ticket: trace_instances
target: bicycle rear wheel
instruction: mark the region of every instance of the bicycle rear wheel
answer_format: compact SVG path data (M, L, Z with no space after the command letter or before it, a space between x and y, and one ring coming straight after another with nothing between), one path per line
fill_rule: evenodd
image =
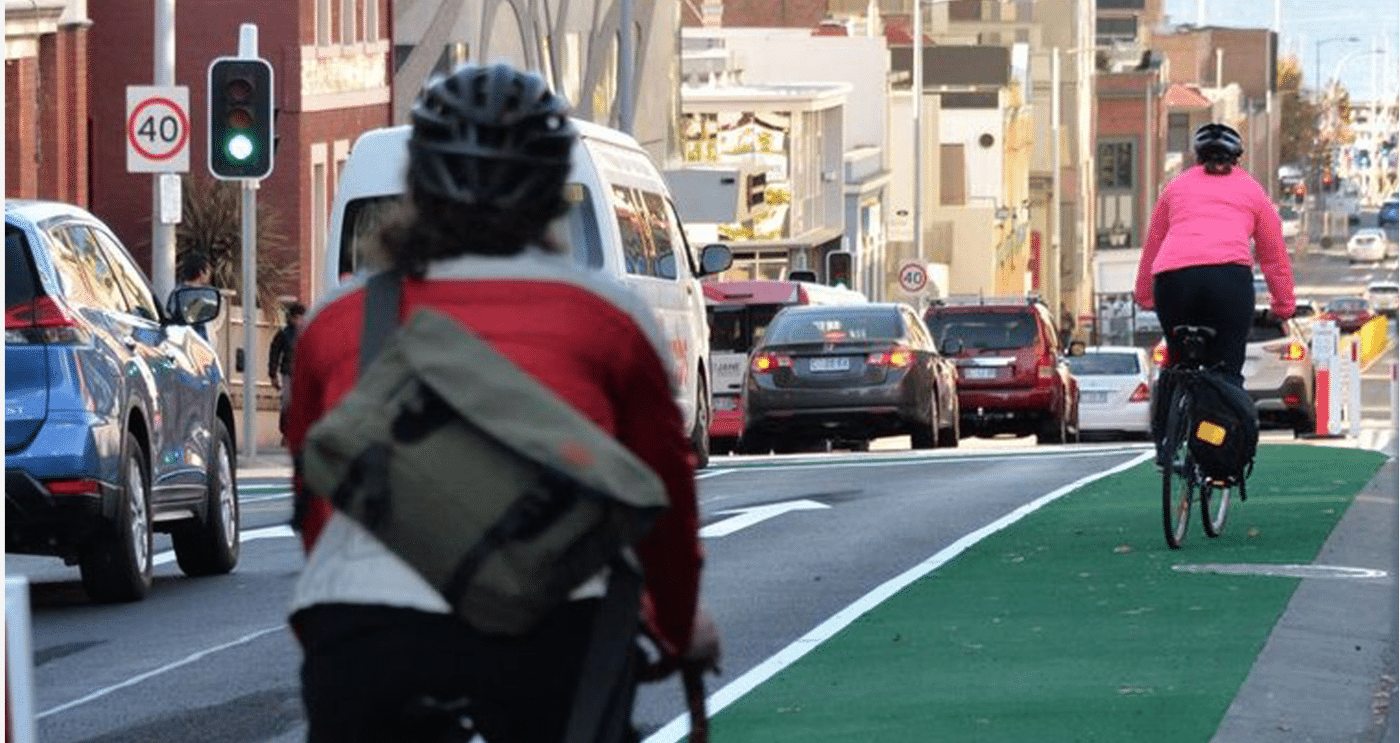
M1207 480L1201 486L1199 495L1203 529L1207 537L1213 538L1218 537L1223 530L1229 512L1233 487L1218 485Z
M1188 423L1186 392L1179 386L1172 396L1167 418L1166 433L1163 440L1162 491L1163 519L1164 534L1169 548L1179 549L1186 535L1189 524L1191 507L1197 484L1195 469L1187 443L1186 432Z

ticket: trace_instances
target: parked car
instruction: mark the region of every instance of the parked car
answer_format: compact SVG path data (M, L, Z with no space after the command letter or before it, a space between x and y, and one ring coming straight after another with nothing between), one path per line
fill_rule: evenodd
M1369 283L1366 289L1366 298L1374 311L1393 316L1397 314L1397 307L1400 307L1400 284L1393 280L1380 280Z
M1350 262L1377 262L1385 259L1389 251L1389 241L1384 231L1378 228L1362 228L1353 233L1347 244L1347 254Z
M1378 211L1377 222L1379 227L1393 226L1394 227L1400 224L1400 194L1393 194L1390 198L1386 199L1381 205Z
M1341 332L1354 332L1375 316L1367 299L1360 297L1342 297L1331 300L1317 319L1334 321Z
M988 437L1006 432L1020 436L1035 434L1040 443L1066 443L1079 438L1079 389L1066 360L1055 325L1047 306L1037 300L978 300L967 304L935 303L926 311L925 320L941 348L951 340L958 371L958 392L963 434Z
M240 551L233 413L225 379L213 348L190 325L214 320L220 309L219 291L208 287L182 287L170 296L171 317L130 255L103 222L81 208L52 202L12 201L6 202L6 552L56 556L80 567L82 584L91 597L104 602L143 598L153 581L152 531L170 532L178 565L188 576L227 573L235 567Z
M1154 371L1146 350L1132 346L1092 346L1085 349L1083 354L1068 358L1070 368L1080 387L1079 413L1081 434L1148 437L1150 433L1150 416L1149 407Z
M1298 435L1315 431L1315 367L1310 348L1304 332L1305 323L1295 319L1280 319L1264 305L1256 307L1246 342L1245 362L1242 368L1245 388L1257 405L1261 426L1292 428ZM1165 340L1153 349L1153 362L1160 369L1165 362L1166 353Z
M1284 204L1278 206L1283 238L1288 239L1295 238L1300 234L1301 228L1301 214L1291 205Z
M744 428L739 444L740 451L751 453L800 451L824 441L848 442L858 449L875 437L910 434L914 448L956 447L960 436L956 368L939 350L915 311L903 303L874 303L862 305L813 305L784 307L774 318L750 356L743 392Z

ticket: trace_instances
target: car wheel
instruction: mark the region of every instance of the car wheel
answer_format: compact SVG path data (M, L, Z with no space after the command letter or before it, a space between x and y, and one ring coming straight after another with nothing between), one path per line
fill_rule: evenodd
M950 425L939 430L937 438L937 446L941 448L954 448L958 447L961 436L960 423L960 410L956 398L954 398L953 407L951 414L951 421Z
M930 416L927 422L916 420L912 421L910 431L912 448L921 450L936 448L939 443L939 435L936 396L930 395Z
M228 573L236 566L240 551L240 515L236 486L236 470L233 460L232 438L222 421L216 421L212 452L207 479L207 490L204 518L196 522L178 527L172 532L173 546L179 567L187 576L202 576Z
M703 378L698 385L694 428L691 433L692 445L695 457L695 470L703 469L708 465L710 457L709 421L710 411L709 398Z
M152 534L149 506L149 472L144 453L134 434L127 431L123 441L115 518L102 528L99 535L82 548L79 559L82 584L92 599L103 602L135 601L147 595L153 579Z
M1316 416L1314 412L1299 411L1293 427L1295 438L1313 434L1316 430Z
M773 448L772 441L768 437L758 434L745 432L736 443L736 451L743 454L769 454Z
M1063 414L1047 421L1036 433L1037 444L1066 444L1068 440L1067 422Z

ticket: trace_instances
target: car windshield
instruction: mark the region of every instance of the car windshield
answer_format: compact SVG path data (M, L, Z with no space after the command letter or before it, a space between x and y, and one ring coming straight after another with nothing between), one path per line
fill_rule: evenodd
M826 343L850 341L895 340L903 334L898 314L893 311L845 310L829 309L820 311L789 312L779 315L770 327L764 345L803 343Z
M935 312L927 319L931 331L940 344L947 338L958 338L965 348L988 350L1003 350L1021 348L1035 344L1037 330L1035 319L1028 311L1012 312Z
M1100 375L1132 375L1140 372L1138 355L1132 353L1120 352L1093 352L1078 356L1069 356L1069 365L1072 373L1079 376Z

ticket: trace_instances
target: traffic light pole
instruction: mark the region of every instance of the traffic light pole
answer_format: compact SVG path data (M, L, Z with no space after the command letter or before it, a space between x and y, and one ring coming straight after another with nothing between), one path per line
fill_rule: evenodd
M257 336L257 227L256 216L258 179L243 179L241 212L242 266L243 285L242 296L245 365L243 375L243 437L245 454L250 458L257 456L257 393L260 370ZM245 23L240 26L239 57L256 58L258 51L258 29L256 25Z

